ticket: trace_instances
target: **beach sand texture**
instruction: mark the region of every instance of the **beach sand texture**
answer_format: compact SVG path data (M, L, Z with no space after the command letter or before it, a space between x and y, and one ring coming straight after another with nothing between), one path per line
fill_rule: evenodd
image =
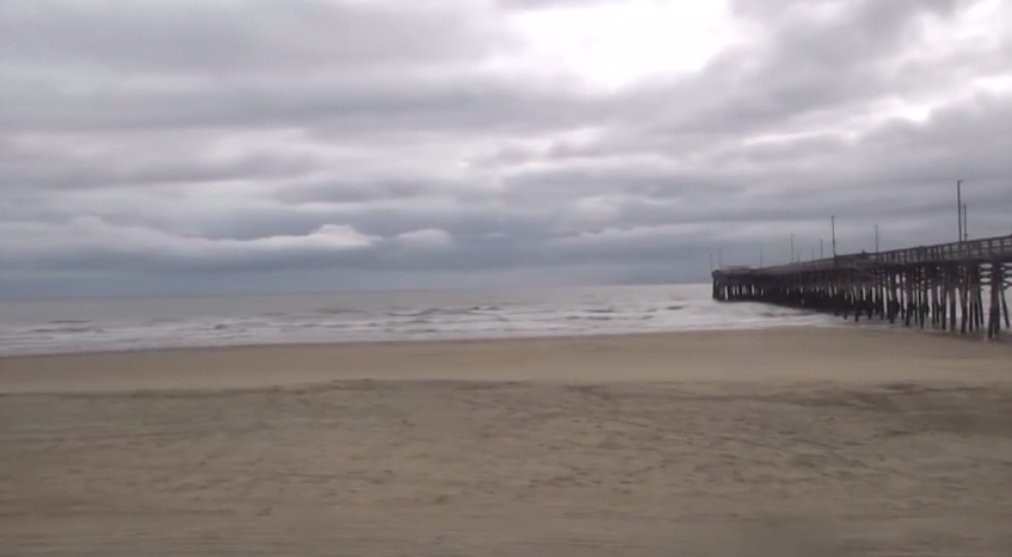
M0 359L0 555L187 556L191 555L506 556L691 556L1012 555L1012 351L1009 347L902 331L847 328L689 333L559 339L239 348Z

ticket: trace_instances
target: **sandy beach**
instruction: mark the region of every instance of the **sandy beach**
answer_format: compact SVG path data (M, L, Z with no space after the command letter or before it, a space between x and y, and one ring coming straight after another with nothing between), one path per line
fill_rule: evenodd
M180 556L184 555L513 556L663 556L1012 555L1012 347L899 330L815 328L520 340L255 347L0 358L0 555Z

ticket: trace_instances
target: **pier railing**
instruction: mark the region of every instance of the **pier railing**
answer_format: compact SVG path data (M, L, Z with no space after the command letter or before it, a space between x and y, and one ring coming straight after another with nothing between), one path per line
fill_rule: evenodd
M897 265L987 262L1012 262L1012 235L1007 235L966 241L898 249L873 253L864 252L814 260L760 268L745 266L726 266L714 271L714 275L759 274L784 274L845 268L861 268Z

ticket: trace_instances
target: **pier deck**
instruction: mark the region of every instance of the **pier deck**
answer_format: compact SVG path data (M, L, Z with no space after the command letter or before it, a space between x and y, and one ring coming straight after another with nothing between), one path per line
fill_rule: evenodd
M914 247L873 253L858 253L768 267L724 267L713 271L713 298L722 301L754 301L830 313L847 318L876 318L893 323L967 333L984 330L986 338L998 338L1002 328L1012 328L1005 292L1012 278L1012 235L943 244Z

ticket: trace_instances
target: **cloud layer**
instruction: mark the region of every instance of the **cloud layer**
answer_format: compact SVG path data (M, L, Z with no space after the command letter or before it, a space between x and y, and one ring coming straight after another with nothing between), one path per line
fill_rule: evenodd
M83 0L4 0L0 10L0 295L110 294L206 291L649 281L704 281L711 253L720 252L725 263L788 260L791 234L803 256L809 257L829 234L829 215L837 215L840 250L872 249L876 222L885 248L954 239L954 181L963 178L972 236L1008 234L1012 223L1012 7L1001 0L819 0L739 0L702 9L645 0L464 2L371 0L146 0L138 3Z

